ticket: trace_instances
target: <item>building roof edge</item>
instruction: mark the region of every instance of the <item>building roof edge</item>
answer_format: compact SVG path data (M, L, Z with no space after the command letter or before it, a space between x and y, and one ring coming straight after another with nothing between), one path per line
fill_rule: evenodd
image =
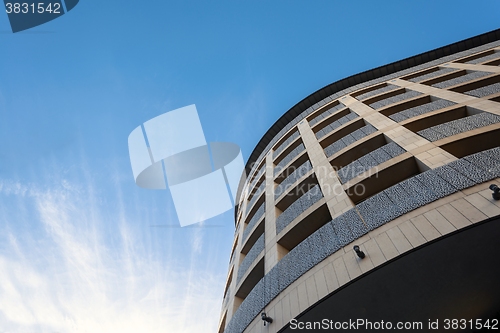
M332 83L320 89L301 100L286 112L269 128L261 139L257 144L249 157L245 167L247 174L251 171L252 166L275 136L278 133L288 124L287 118L293 119L299 115L308 108L324 99L324 94L330 95L360 83L388 75L394 73L463 51L499 40L500 40L500 29L497 29L447 45L413 56L381 66L356 74L350 76Z

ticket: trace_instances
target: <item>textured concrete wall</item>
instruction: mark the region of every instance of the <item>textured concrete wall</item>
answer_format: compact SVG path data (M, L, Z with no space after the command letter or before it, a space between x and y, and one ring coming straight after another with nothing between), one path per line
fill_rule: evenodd
M325 118L331 115L344 108L345 108L345 105L341 103L340 103L322 113L321 113L310 121L310 126L313 126L320 121Z
M309 172L312 168L311 162L308 160L305 162L294 171L286 178L275 188L274 193L275 200L284 193L285 193L288 188L294 184L303 176Z
M278 262L269 273L264 276L254 288L238 309L227 326L225 333L241 333L264 308L274 298L293 282L327 257L368 232L404 214L438 199L472 186L500 177L500 147L470 155L444 166L425 172L401 182L371 197L323 226L294 248Z
M486 112L481 113L466 117L455 120L441 124L419 131L418 134L430 141L436 141L446 137L454 135L500 122L500 116Z
M330 222L318 230L293 249L286 255L273 267L269 273L260 280L238 309L229 323L225 331L227 333L231 333L242 332L255 317L261 313L265 306L270 302L283 290L311 268L331 254L338 250L341 246Z
M366 171L380 164L389 160L406 152L405 150L395 143L391 142L363 156L342 168L338 172L338 176L342 183L345 183Z
M358 115L352 112L350 112L350 113L343 117L333 122L329 125L320 130L316 133L316 138L319 139L323 137L337 128L354 119L358 118Z
M248 212L248 211L258 199L261 195L261 194L265 192L265 190L266 184L265 179L259 186L256 190L252 198L249 202L247 206L247 214Z
M231 298L230 296L232 295L232 289L229 287L225 295L225 297L223 301L222 308L225 308L226 307L228 303Z
M252 247L247 254L243 260L240 266L239 266L237 278L237 284L239 284L241 280L241 279L255 260L264 249L265 245L265 241L264 234L259 237L259 238Z
M400 87L393 85L389 84L387 85L382 87L362 94L357 96L356 99L360 100L364 100L365 99L379 94L397 89Z
M427 113L444 108L457 104L446 100L440 99L418 106L407 109L389 116L393 121L399 122Z
M472 96L478 97L479 98L484 97L500 92L500 83L495 83L479 88L475 89L465 92L465 94Z
M265 211L265 203L262 203L262 204L258 209L248 224L243 232L243 243L249 235L251 231L256 224L261 218L264 215Z
M438 76L457 71L459 69L451 68L440 68L439 70L426 74L412 78L407 81L415 82L415 83L430 79Z
M350 144L359 140L366 136L367 136L377 131L377 129L369 124L357 130L340 139L325 148L324 151L327 157L329 157L346 147Z
M374 109L378 109L386 106L392 104L421 95L423 94L421 93L416 91L412 91L410 90L392 97L386 98L371 104L369 105Z
M277 164L274 170L274 174L275 176L283 170L288 163L289 163L297 156L305 150L304 144L302 143L295 148Z
M298 137L300 136L299 132L297 131L295 131L292 135L283 142L280 146L276 147L275 151L273 153L273 158L275 158L291 143Z
M420 174L394 185L357 205L358 210L368 226L373 229L410 211L443 197L472 186L496 178L500 176L500 170L498 166L500 161L500 149L496 148L468 156L444 166Z
M464 75L451 79L437 83L432 85L434 87L443 89L452 86L470 81L479 78L492 74L488 72L477 71L473 71L475 72L468 73Z
M479 64L487 61L496 59L500 58L500 52L494 52L494 53L489 55L472 60L465 62L467 64Z
M285 211L280 214L276 220L276 235L280 232L297 217L303 212L323 197L323 195L318 185L316 185L291 204Z
M265 169L265 163L258 171L256 174L249 187L249 190L252 190L255 186L256 184L259 180L262 174L264 173Z

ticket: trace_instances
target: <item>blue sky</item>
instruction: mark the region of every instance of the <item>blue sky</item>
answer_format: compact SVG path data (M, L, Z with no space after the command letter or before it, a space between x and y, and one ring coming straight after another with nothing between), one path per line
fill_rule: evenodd
M317 89L347 76L498 28L500 8L499 1L240 1L102 1L82 0L71 12L51 22L24 32L11 34L6 13L0 16L0 332L216 332L234 229L231 211L214 218L200 227L180 229L169 192L145 190L135 186L128 155L127 137L134 128L159 114L195 103L208 141L234 142L239 145L246 160L262 135L286 110Z

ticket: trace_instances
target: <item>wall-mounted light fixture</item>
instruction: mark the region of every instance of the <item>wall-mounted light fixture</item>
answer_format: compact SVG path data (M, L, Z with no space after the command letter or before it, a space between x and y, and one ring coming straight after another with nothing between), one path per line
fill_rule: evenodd
M261 315L261 317L264 322L264 326L266 326L266 323L272 323L273 321L273 319L272 318L267 316L265 312L264 311Z
M489 189L493 191L492 196L494 200L500 200L500 187L499 187L495 184L493 184L489 186Z
M362 251L360 249L358 245L355 245L353 248L356 253L358 257L362 259L365 258L365 253Z

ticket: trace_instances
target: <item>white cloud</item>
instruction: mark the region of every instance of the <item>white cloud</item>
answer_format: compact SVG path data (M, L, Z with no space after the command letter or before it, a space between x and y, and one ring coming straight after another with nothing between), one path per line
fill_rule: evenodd
M55 189L43 190L17 183L0 183L0 197L15 197L18 206L0 208L0 241L5 242L0 248L0 332L97 332L101 333L110 332L214 332L218 323L223 279L208 268L197 266L194 258L201 252L202 238L197 230L191 237L191 261L181 266L177 261L160 259L154 244L146 243L144 235L150 230L144 230L127 220L122 207L110 219L110 212L101 207L93 191L76 187L65 181ZM15 212L32 206L30 214L21 214L17 217Z

